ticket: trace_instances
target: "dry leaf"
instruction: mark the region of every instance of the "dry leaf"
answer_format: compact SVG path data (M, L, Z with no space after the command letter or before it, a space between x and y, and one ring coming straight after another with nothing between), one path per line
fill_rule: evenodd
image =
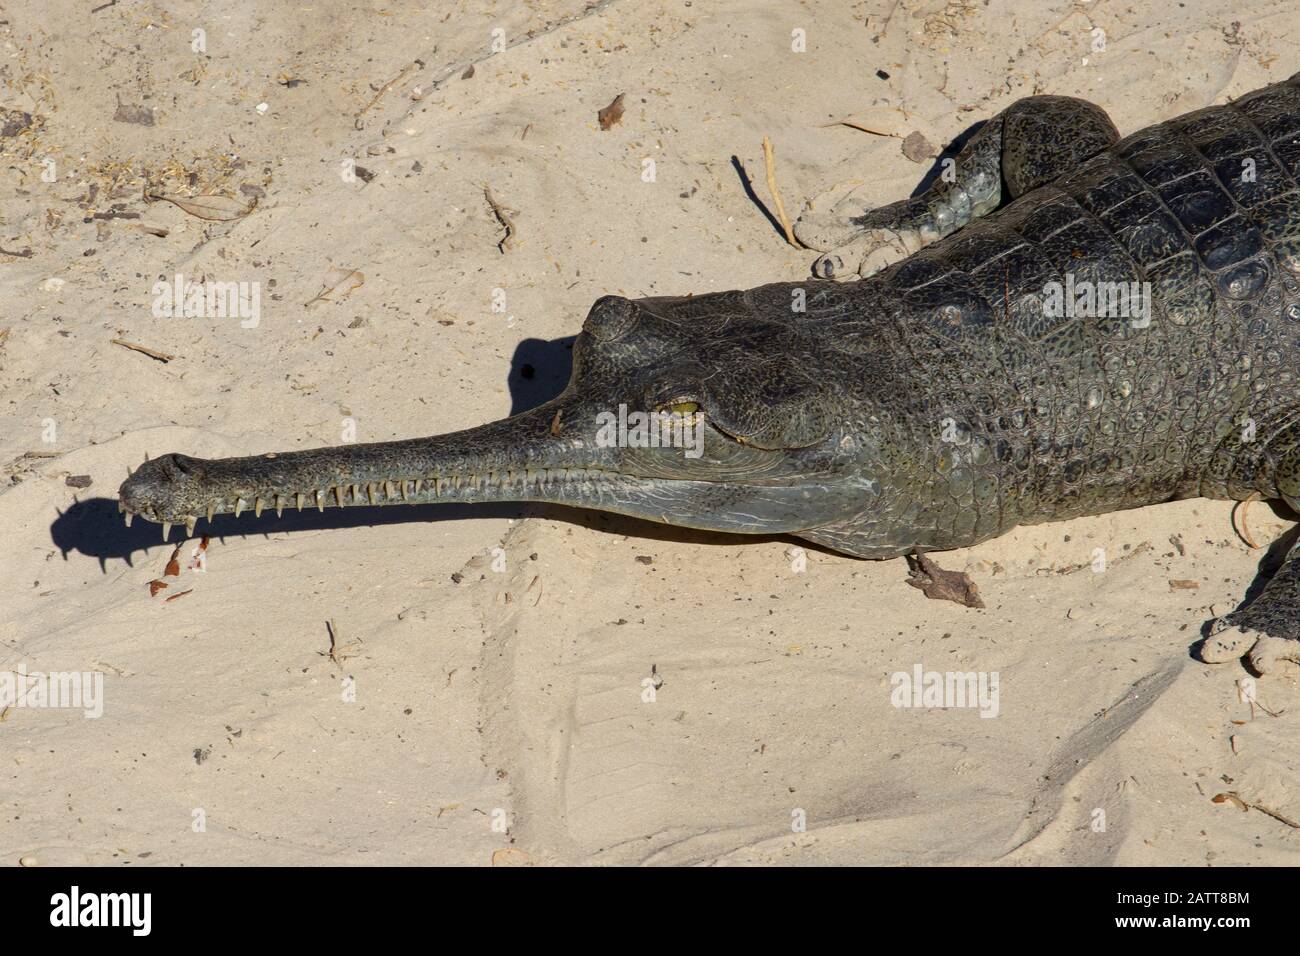
M613 99L609 105L598 111L598 120L601 130L608 130L614 125L620 122L624 113L624 94L620 93Z
M338 302L345 298L353 291L363 285L365 279L364 274L359 271L337 266L331 266L326 274L322 289L314 298L304 305L309 308L321 302Z
M256 206L256 199L246 203L239 199L218 195L206 195L189 198L176 197L156 192L148 192L145 197L150 200L164 200L172 203L191 215L210 221L230 221L246 217Z
M1244 812L1248 811L1248 805L1234 792L1226 792L1215 795L1212 799L1212 803L1221 804L1230 802Z
M891 108L879 108L864 111L844 118L831 125L843 125L876 135L905 138L915 127L908 114L902 110Z

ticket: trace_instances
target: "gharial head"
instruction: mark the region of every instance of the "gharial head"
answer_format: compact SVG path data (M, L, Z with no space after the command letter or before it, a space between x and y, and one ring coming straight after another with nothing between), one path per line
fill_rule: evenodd
M435 502L544 501L621 513L682 526L743 533L774 533L811 529L869 510L880 485L872 471L877 452L854 424L857 414L814 338L797 321L777 322L747 301L755 292L634 300L608 295L595 303L574 346L572 380L561 395L528 412L467 430L426 438L211 460L171 454L145 462L120 488L121 509L165 524L184 523L192 533L198 517L268 508Z

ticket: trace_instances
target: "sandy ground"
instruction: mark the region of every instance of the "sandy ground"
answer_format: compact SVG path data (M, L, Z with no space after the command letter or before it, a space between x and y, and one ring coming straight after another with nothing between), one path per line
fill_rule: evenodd
M943 560L975 577L989 606L981 611L926 600L907 585L904 562L857 562L785 539L728 539L562 509L517 507L389 509L217 520L203 572L184 569L152 598L172 551L146 521L124 530L113 497L129 465L168 450L210 456L294 448L439 433L497 418L553 394L568 373L565 345L598 295L706 292L807 275L811 254L786 245L745 191L733 155L768 205L760 141L771 136L788 206L855 180L879 203L909 194L933 164L904 158L900 140L832 124L874 109L897 108L936 146L1030 92L1086 95L1108 108L1122 132L1239 94L1300 71L1296 0L1052 3L880 0L858 3L709 0L416 4L12 0L0 6L5 134L0 140L0 670L103 674L103 712L14 706L0 713L0 862L121 864L372 863L712 863L1297 864L1300 854L1300 821L1300 691L1293 673L1258 680L1256 708L1241 701L1241 665L1203 666L1187 654L1204 621L1239 604L1265 559L1233 535L1227 504L1195 501L1020 531ZM154 315L154 284L185 278L259 283L261 321ZM967 707L893 707L891 675L916 668L999 675L997 717ZM255 206L236 220L212 221L147 195L225 195ZM1261 543L1283 538L1290 525L1257 504L1248 520ZM595 113L622 92L626 115L604 132ZM515 226L506 249L485 185ZM166 363L112 342L115 337L172 356Z

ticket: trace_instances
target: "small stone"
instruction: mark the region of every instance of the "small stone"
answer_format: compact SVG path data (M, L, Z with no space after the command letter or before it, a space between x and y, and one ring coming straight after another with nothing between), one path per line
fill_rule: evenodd
M29 868L38 866L38 861L36 857L28 855L30 856L24 856L19 859L19 866Z
M921 163L935 155L934 148L920 131L914 131L905 138L902 145L902 150L905 157L914 162Z
M113 116L114 121L151 127L155 125L155 118L152 109L142 106L133 106L119 103Z

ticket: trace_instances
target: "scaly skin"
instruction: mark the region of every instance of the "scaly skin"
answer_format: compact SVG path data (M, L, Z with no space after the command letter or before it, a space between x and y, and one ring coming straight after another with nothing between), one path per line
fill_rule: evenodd
M1230 104L1191 113L1119 140L1101 110L1075 99L1044 97L1019 102L985 126L958 157L956 182L942 181L921 197L872 211L856 207L802 219L800 233L823 238L819 276L860 271L866 278L846 285L820 279L694 297L598 300L575 343L573 380L559 398L519 416L447 436L210 461L171 454L144 464L120 489L126 512L191 527L204 514L271 508L442 501L548 501L623 513L676 525L744 533L791 532L851 555L873 559L967 546L1026 524L1099 514L1185 497L1300 499L1300 81L1299 75ZM600 447L597 416L621 405L634 410L675 407L704 420L703 456L691 459L679 448ZM1049 287L1069 282L1151 283L1149 316L1053 316L1044 307Z

